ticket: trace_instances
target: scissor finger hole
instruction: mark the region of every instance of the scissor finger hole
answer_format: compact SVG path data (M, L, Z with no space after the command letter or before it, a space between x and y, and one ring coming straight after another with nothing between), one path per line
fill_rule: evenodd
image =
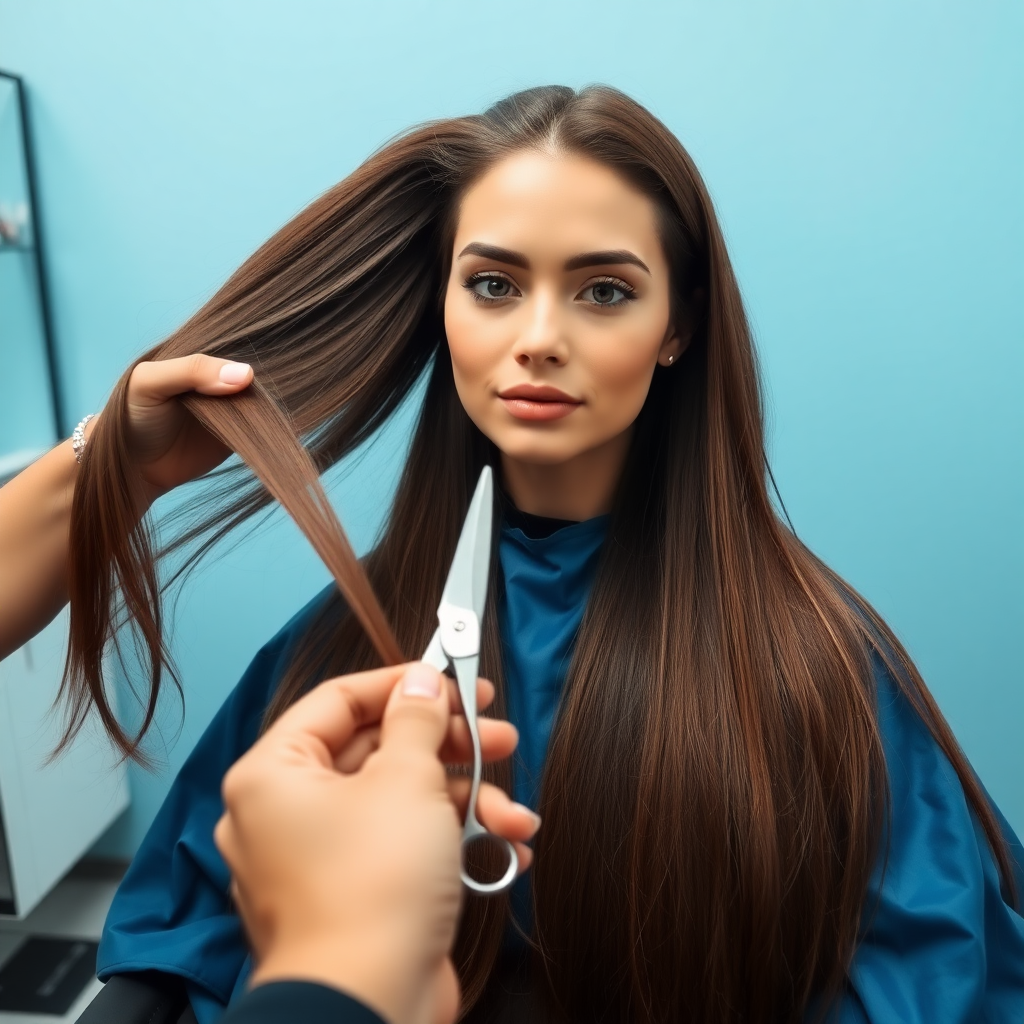
M514 880L518 866L514 847L504 839L489 833L482 833L464 840L462 847L462 873L464 882L470 887L478 891L502 892Z

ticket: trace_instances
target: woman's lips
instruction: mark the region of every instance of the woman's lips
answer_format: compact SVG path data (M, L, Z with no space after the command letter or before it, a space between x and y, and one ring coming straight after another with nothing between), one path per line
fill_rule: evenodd
M507 411L514 417L521 420L538 421L555 420L566 416L573 412L582 403L573 403L545 401L541 402L522 399L502 399Z
M542 386L523 385L507 389L498 395L508 412L515 418L526 421L548 421L562 418L569 415L583 403L554 388Z

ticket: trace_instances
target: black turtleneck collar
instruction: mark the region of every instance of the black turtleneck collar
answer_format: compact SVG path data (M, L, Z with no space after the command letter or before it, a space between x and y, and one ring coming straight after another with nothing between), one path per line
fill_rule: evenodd
M536 515L519 510L514 504L512 500L504 491L499 489L498 493L500 497L504 521L508 526L521 530L526 537L533 539L542 539L567 526L575 525L576 521Z

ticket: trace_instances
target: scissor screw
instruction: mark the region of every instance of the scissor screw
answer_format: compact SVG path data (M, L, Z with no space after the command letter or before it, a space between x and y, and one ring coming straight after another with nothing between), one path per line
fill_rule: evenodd
M453 627L455 631L460 632L464 630L466 625L464 621L459 620L453 623Z

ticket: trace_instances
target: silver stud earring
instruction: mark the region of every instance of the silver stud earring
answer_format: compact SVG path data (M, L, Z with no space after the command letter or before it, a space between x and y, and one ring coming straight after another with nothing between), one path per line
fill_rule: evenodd
M669 365L671 365L674 359L674 355L669 355L667 361Z

